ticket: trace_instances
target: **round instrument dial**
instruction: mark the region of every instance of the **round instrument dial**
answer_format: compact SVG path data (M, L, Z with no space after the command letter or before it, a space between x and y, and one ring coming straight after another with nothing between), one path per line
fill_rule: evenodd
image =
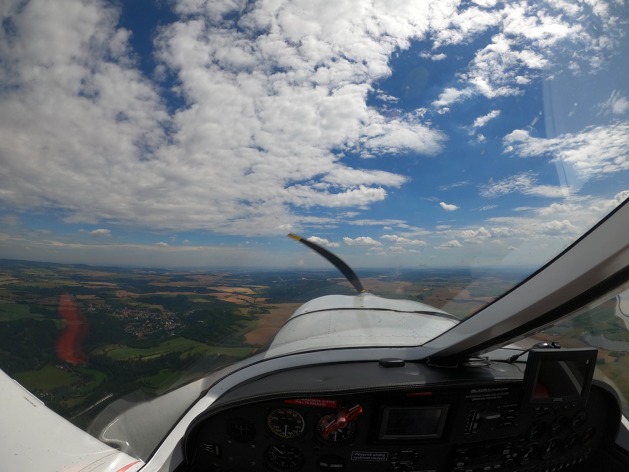
M336 419L336 415L332 414L328 414L320 418L317 424L317 431L318 435L322 440L333 443L343 443L350 440L356 434L356 422L351 421L344 426L328 434L326 438L323 431Z
M279 408L272 411L267 418L267 423L270 431L280 438L285 439L294 439L302 435L305 430L305 421L302 415L298 412L292 409L286 408Z
M269 447L266 452L266 458L270 464L276 468L284 470L293 470L298 468L303 465L305 459L303 453L299 448L286 444L277 444Z

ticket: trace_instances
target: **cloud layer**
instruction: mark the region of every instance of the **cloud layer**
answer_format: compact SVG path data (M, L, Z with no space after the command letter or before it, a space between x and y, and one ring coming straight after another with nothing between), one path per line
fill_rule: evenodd
M459 175L455 178L495 205L481 205L489 215L477 225L462 223L447 232L436 227L453 221L434 221L431 230L415 227L409 221L384 215L383 204L416 184L432 163L448 158L453 137L437 119L473 102L487 105L464 124L464 132L489 131L508 114L505 100L521 96L530 84L560 73L575 74L598 70L618 46L623 29L614 12L615 4L592 0L532 2L454 1L404 2L339 0L334 2L178 0L171 3L176 19L153 30L153 51L133 50L133 32L121 26L119 9L112 2L68 0L8 0L0 8L0 195L0 211L51 214L70 224L78 224L93 241L112 241L122 228L180 232L202 230L217 234L248 236L278 235L305 228L317 232L319 244L357 246L399 253L429 247L455 250L474 242L490 242L512 237L533 220L551 236L577 234L583 229L568 213L542 221L541 209L555 204L582 205L582 201L608 202L608 197L576 196L585 183L629 171L629 126L626 90L614 89L592 112L601 119L574 132L548 137L518 124L496 138L505 159L517 159L520 169L473 185ZM423 49L413 55L436 64L445 62L457 46L471 51L423 103L413 107L379 89L394 74L395 59L420 43ZM455 185L442 185L444 195L422 195L442 216L453 217L474 210L456 194ZM525 215L495 216L499 199L518 195L545 202ZM560 164L575 178L562 186L543 177L541 170L524 170L526 160ZM380 229L376 232L323 237L340 225ZM142 53L152 56L156 69L147 71L137 56ZM150 249L173 249L159 234ZM489 139L478 134L475 146Z

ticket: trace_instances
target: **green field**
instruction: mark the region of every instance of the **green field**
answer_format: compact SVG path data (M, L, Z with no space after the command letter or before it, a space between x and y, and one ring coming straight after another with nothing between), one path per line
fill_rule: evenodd
M625 402L629 402L629 357L625 352L624 354L615 361L617 362L610 362L596 366L598 369L614 382L620 391L619 393L623 396L622 400Z
M209 346L197 341L185 338L178 337L147 348L136 348L120 345L112 345L103 347L94 352L96 354L103 354L116 361L142 360L148 360L155 359L167 354L178 353L184 358L199 354L228 355L228 356L241 357L251 354L253 349L249 347L229 347Z
M205 345L199 342L184 338L175 338L151 347L145 348L135 348L122 345L117 345L105 346L99 349L94 353L98 354L102 353L114 360L120 361L135 360L146 360L155 358L165 354L175 353L175 352L189 355L206 352L209 349Z
M5 303L0 305L0 322L13 321L21 319L33 318L36 319L42 319L41 315L37 314L32 314L30 311L29 305L23 304L19 304Z
M37 390L46 391L71 385L75 380L74 376L68 371L57 366L47 365L39 369L20 373L16 373L14 376L17 381L29 390Z

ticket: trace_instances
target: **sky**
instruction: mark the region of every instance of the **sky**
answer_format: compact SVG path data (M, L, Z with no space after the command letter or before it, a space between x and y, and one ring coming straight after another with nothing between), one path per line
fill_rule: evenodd
M314 268L327 266L322 259L284 236L293 231L333 250L355 267L421 267L542 266L629 196L629 112L628 5L624 0L475 1L335 0L321 1L157 0L153 1L3 0L0 13L0 258L76 263L168 267Z

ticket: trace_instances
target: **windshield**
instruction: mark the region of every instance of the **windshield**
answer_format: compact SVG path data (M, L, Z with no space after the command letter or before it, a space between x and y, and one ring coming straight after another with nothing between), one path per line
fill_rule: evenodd
M97 416L116 400L140 401L160 397L217 369L266 350L284 323L304 303L324 295L356 295L350 283L323 258L285 236L292 231L337 254L358 273L367 291L380 297L414 301L412 312L433 309L430 339L483 309L561 253L629 196L629 72L626 4L616 1L411 2L197 1L182 0L142 2L8 0L1 5L0 54L0 367L55 411L87 431L103 420ZM408 331L401 345L416 346L427 342ZM407 324L419 318L391 313ZM334 321L347 330L348 318Z

